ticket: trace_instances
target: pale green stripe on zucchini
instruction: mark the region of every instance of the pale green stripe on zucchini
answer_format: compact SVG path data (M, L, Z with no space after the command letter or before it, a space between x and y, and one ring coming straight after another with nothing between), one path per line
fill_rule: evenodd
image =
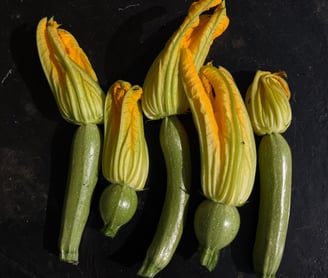
M99 130L97 124L88 124L79 126L74 136L71 149L71 157L65 198L61 226L61 232L59 240L60 260L70 263L77 264L79 247L84 228L89 214L91 201L95 186L98 179L100 151L102 138Z
M154 237L147 251L143 264L137 274L143 277L153 277L166 266L172 258L180 240L183 231L189 197L189 193L191 180L191 172L190 151L188 138L184 128L176 116L170 116L163 119L160 134L160 141L166 165L167 173L167 186L165 199L160 218Z
M253 253L253 257L254 269L259 277L274 277L278 269L282 259L285 243L288 226L291 200L292 159L290 148L286 140L278 133L274 133L263 136L260 143L258 155L259 162L260 184L260 191L259 214L255 243Z

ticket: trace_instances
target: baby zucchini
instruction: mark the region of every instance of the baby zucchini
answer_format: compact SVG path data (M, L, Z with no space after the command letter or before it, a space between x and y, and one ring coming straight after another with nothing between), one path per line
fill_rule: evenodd
M220 250L232 242L238 232L240 224L240 218L239 213L236 207L231 205L227 205L207 199L206 198L198 207L195 214L194 223L194 230L199 243L199 249L201 265L206 267L211 272L217 264L219 258Z
M258 155L259 162L260 184L260 192L259 215L255 243L253 253L254 270L259 277L274 277L279 267L282 257L284 249L288 225L290 211L291 193L292 158L290 148L283 136L278 133L271 133L263 136L260 143Z
M136 211L138 202L138 198L135 190L129 186L117 184L111 184L105 188L101 195L99 203L99 208L101 217L104 223L104 226L102 230L103 234L109 237L114 238L119 230L122 226L130 221L134 215Z
M92 195L98 178L99 164L99 160L101 145L101 135L97 124L86 124L78 127L73 140L71 151L71 162L69 172L68 180L61 226L61 232L59 240L60 258L63 261L75 264L78 264L78 251L82 235L89 213Z
M152 242L148 249L142 266L138 272L138 275L144 277L153 277L169 263L176 249L182 235L187 209L191 179L191 175L190 152L188 138L184 128L176 116L170 116L163 119L160 134L160 141L167 169L167 186L165 199L159 223Z

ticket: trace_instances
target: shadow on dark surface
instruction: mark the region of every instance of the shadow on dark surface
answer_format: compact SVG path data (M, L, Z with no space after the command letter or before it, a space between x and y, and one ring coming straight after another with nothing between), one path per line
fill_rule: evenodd
M166 24L157 31L152 32L151 35L145 33L144 26L148 22L165 15L166 11L163 7L153 7L140 13L133 15L120 26L118 30L109 40L105 60L105 73L110 79L107 88L112 83L120 79L126 80L132 83L141 85L152 62L164 47L165 43L182 22L182 18L178 18L173 21ZM141 39L145 36L145 40Z
M233 72L232 75L237 85L243 99L245 99L246 92L248 88L251 84L255 75L255 72L247 71L240 71L236 72Z
M59 120L60 116L54 99L43 71L39 58L36 43L36 26L28 25L22 25L14 30L11 37L10 45L13 58L18 71L27 86L35 104L42 115L51 120Z
M12 55L16 65L17 69L28 88L34 103L43 116L49 119L61 122L56 128L52 142L50 181L47 202L46 216L44 230L44 244L46 249L53 253L57 253L57 245L60 223L60 218L66 183L66 179L69 157L70 141L73 134L74 128L66 123L62 120L59 113L51 91L45 77L40 63L36 45L35 30L35 26L28 25L24 25L15 29L11 38L11 47Z
M70 156L70 149L76 127L63 122L57 126L53 137L51 159L51 168L50 181L48 195L48 199L44 229L44 245L46 249L55 254L58 254L58 242L60 231L61 217L65 194Z
M253 273L253 265L252 261L253 253L253 248L255 237L257 221L258 207L258 187L256 182L252 193L247 203L243 206L238 209L241 219L240 228L236 237L231 244L231 255L233 259L234 263L236 267L239 272L248 273Z

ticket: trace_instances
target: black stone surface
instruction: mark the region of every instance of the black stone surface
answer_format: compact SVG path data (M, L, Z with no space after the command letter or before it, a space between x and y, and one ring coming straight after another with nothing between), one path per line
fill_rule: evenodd
M93 200L91 212L81 245L79 266L73 266L58 261L57 243L62 203L65 187L70 144L75 127L66 123L60 116L38 60L35 42L35 31L38 21L45 16L52 16L74 35L90 58L104 91L117 79L124 79L134 84L141 84L149 66L166 41L181 22L192 1L124 0L77 1L3 0L0 4L0 248L0 277L95 278L135 277L157 224L165 191L165 168L158 143L159 122L146 122L145 128L151 156L151 170L146 191L138 193L140 199L136 217L112 240L100 235L101 222L97 206L100 193L107 183L100 178ZM284 257L277 275L281 278L312 277L328 277L328 184L327 180L328 166L328 80L327 75L328 53L328 3L324 0L275 1L263 0L237 1L227 0L227 11L231 21L229 28L212 46L208 59L231 70L243 95L257 69L274 71L286 70L292 95L293 121L285 136L291 146L293 157L293 183L291 216ZM257 213L257 183L248 203L240 209L241 219L241 228L235 241L221 252L219 264L211 274L198 264L197 243L193 233L192 220L194 209L201 199L197 171L199 164L197 136L191 136L194 172L191 206L184 235L172 262L156 277L225 277L251 278L255 276L252 269L251 256ZM189 114L182 117L190 133L196 134Z

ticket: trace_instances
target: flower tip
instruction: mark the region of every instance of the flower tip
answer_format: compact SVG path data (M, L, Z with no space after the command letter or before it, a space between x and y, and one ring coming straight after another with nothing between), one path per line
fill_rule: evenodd
M59 109L64 119L69 122L77 124L94 123L102 123L103 111L104 94L97 80L97 77L88 58L72 34L67 31L62 29L57 28L61 25L56 22L53 16L48 19L47 17L42 18L37 26L36 37L38 51L41 64L57 103Z
M250 116L254 131L258 135L270 134L274 132L279 133L283 133L289 126L291 122L292 113L289 101L291 95L287 81L286 80L288 74L284 71L273 72L258 70L256 73L254 78L246 93L246 104L248 112Z

